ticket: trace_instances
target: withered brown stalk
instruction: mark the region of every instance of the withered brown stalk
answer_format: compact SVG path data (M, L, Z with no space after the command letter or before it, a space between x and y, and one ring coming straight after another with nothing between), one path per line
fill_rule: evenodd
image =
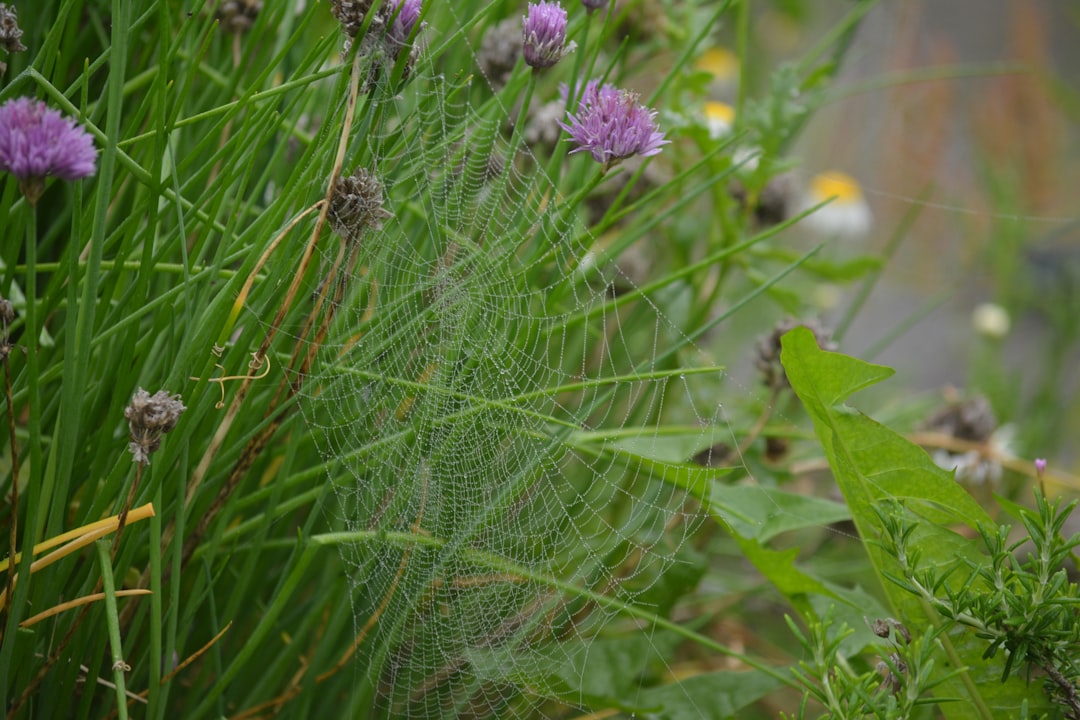
M242 304L246 299L257 276L283 240L299 223L302 218L317 210L318 216L295 273L258 349L253 354L256 359L266 358L284 319L294 303L315 252L317 243L326 224L332 195L340 177L359 94L359 79L362 56L356 54L351 68L350 93L338 146L324 198L293 220L268 246L248 276L235 304ZM267 408L264 418L275 416L260 432L248 441L207 511L201 514L199 522L184 540L181 568L185 566L209 529L211 523L283 422L288 412L277 412L283 403L292 398L303 386L302 378L283 395L279 392ZM223 418L188 482L184 506L189 508L212 463L240 412L256 375L250 373L243 376ZM327 293L334 283L345 257L345 250L342 246L311 312L297 343L299 347L321 340L333 316L332 311L322 312ZM162 532L162 553L164 557L175 533L175 524L171 522ZM128 605L120 618L122 628L130 621L134 608ZM298 370L295 353L286 370L286 377ZM150 569L146 568L138 585L143 588L148 584ZM314 339L308 337L317 320L320 327ZM163 578L170 574L166 568Z

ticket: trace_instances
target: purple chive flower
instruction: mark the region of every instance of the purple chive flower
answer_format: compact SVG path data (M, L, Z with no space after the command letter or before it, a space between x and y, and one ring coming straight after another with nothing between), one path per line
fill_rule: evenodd
M1034 465L1038 476L1041 477L1045 472L1047 465L1047 460L1042 458L1034 459Z
M657 113L638 103L639 97L636 93L616 88L609 84L599 85L599 81L593 80L586 84L575 114L567 112L567 122L559 122L560 126L570 134L570 140L577 145L570 153L589 151L596 160L608 167L619 160L636 155L646 157L658 154L662 146L669 143L658 129L655 120ZM564 88L564 97L568 97L569 91Z
M568 14L557 2L542 1L536 4L530 3L526 15L523 19L523 53L526 63L534 69L541 69L553 66L566 54L576 47L575 43L566 44Z
M62 116L58 111L49 109L44 102L27 97L13 99L0 106L0 171L10 172L19 180L20 188L32 206L36 203L44 189L44 177L55 176L67 180L74 180L94 174L97 153L91 136L73 120Z
M421 0L396 0L393 12L396 14L388 32L390 40L400 46L406 43L416 24L421 14L422 4Z

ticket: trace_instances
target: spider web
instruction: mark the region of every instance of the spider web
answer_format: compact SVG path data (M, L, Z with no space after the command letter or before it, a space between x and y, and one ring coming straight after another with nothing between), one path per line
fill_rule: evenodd
M391 717L482 717L561 716L573 707L588 708L586 672L592 640L605 632L636 635L657 654L656 628L647 618L670 611L667 587L687 572L706 513L694 496L723 471L691 464L692 455L734 438L716 393L721 372L665 311L611 264L595 264L595 243L578 206L548 177L547 150L535 152L511 135L518 109L507 107L509 94L493 95L464 36L421 54L405 87L389 88L387 72L361 101L360 118L374 118L352 142L362 144L361 163L383 183L389 219L361 238L332 308L332 322L303 386L300 408L331 468L341 516L352 533L340 549L351 574L357 648L357 705ZM541 80L534 103L547 102L556 84ZM333 262L337 249L331 241L322 248L324 268ZM574 156L566 167L593 167L591 159ZM440 37L430 16L426 36Z

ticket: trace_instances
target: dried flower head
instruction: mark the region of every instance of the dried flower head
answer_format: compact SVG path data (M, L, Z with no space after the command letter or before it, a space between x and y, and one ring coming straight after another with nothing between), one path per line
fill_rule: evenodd
M0 3L0 48L5 49L8 53L21 52L27 49L21 42L23 32L18 25L16 12L14 6L9 7L6 3Z
M350 38L355 38L361 29L365 19L373 4L373 0L331 0L330 5L331 13L341 23L343 32Z
M355 171L353 175L340 178L335 188L330 202L329 219L332 229L345 240L351 242L357 242L366 229L381 229L382 221L393 216L383 208L383 185L368 169L360 168Z
M1008 455L1008 442L1012 432L1009 426L999 427L999 422L988 400L983 396L977 395L964 400L958 399L956 390L950 389L947 393L948 404L935 412L921 424L921 429L935 433L940 433L963 443L974 443L982 446L977 449L953 451L943 448L936 448L931 456L938 466L948 470L956 469L956 480L978 484L998 482L1002 474L1001 458Z
M489 28L483 37L477 56L478 63L483 73L495 89L505 86L522 52L521 31L517 18L508 18Z
M421 14L422 0L386 0L379 5L367 33L374 36L381 35L380 29L384 29L391 44L399 48L405 45ZM352 40L356 38L363 26L366 18L376 0L331 0L331 11L335 18L341 23L343 32ZM397 53L389 52L392 56Z
M145 465L150 463L150 455L159 449L162 435L172 431L178 422L180 416L186 409L181 400L180 395L171 395L165 390L160 390L152 396L140 387L133 396L130 403L125 409L124 414L129 423L130 437L129 449L133 456L133 461Z
M220 21L221 28L227 32L238 34L249 31L263 6L262 0L224 0L215 12L215 18Z
M559 125L570 134L570 140L577 146L570 153L589 151L595 159L607 168L620 160L636 155L646 157L658 154L663 146L669 142L657 128L655 118L657 113L638 103L639 97L636 93L618 89L609 84L600 85L595 79L586 85L575 115L568 113L566 122Z
M523 52L526 63L534 69L541 69L553 66L566 54L575 48L576 44L572 42L567 46L566 38L568 14L558 3L542 0L536 4L530 3L522 22L523 44Z
M414 32L422 12L422 0L386 0L377 6L367 30L359 40L358 57L369 58L366 78L362 84L363 92L369 93L377 87L379 79L395 66L402 53L407 53L401 76L402 80L409 79L420 55L419 47L408 40ZM342 25L342 30L347 36L344 46L344 52L348 52L357 38L376 0L331 0L331 11Z
M831 332L815 320L801 321L786 317L778 323L771 332L758 340L755 367L761 372L764 384L775 391L791 386L780 360L781 339L784 334L797 327L805 327L811 331L819 347L827 351L837 351L837 344L831 340Z
M47 107L45 103L28 97L12 99L0 107L0 171L11 172L18 180L23 193L32 205L36 203L44 189L44 179L48 176L56 176L66 180L73 180L94 174L97 153L91 136L73 120Z
M793 172L785 172L771 177L758 194L752 210L756 228L770 227L785 221L791 216L794 204L798 198L798 191L796 178ZM749 199L746 188L740 180L736 179L729 184L728 193L744 208Z
M987 442L998 427L998 421L988 400L985 396L977 395L965 400L951 398L946 406L939 409L924 421L923 426L925 430L944 434L959 440L971 442Z

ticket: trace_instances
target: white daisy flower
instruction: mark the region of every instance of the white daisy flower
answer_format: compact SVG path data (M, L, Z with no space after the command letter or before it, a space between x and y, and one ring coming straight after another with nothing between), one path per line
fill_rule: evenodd
M734 108L725 103L717 101L709 101L704 104L703 112L706 126L711 140L719 140L730 133L734 123Z
M831 171L814 176L810 182L802 204L804 210L831 199L831 202L810 215L803 221L804 225L819 234L836 237L855 238L863 236L869 231L872 224L872 215L858 182L849 175L839 172Z

